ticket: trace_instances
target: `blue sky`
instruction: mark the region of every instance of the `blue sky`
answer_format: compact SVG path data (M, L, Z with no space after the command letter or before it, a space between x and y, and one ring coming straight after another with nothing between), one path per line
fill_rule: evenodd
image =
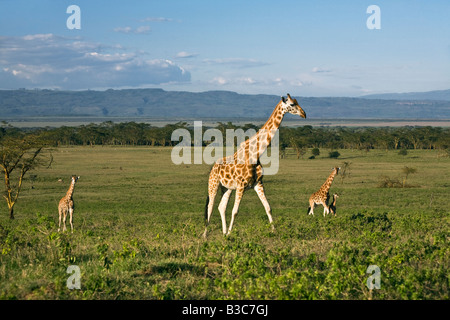
M38 1L0 0L0 89L31 88L56 88L66 90L157 87L167 90L199 91L216 90L232 90L240 93L283 94L289 93L299 96L357 96L374 93L440 90L450 88L450 1L364 1L244 1L185 1L122 1L50 0ZM381 29L368 30L366 22L371 15L365 11L371 4L380 7ZM81 29L68 29L66 23L71 14L65 12L70 5L79 5Z

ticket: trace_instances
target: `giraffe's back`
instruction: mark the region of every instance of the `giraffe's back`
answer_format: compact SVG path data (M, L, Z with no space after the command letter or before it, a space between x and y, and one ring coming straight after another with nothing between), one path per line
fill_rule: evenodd
M74 208L74 204L73 199L69 198L63 197L60 201L58 206L60 210L67 211Z

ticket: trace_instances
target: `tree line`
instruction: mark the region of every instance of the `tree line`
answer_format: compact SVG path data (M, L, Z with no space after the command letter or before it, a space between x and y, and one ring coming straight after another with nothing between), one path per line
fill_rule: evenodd
M178 141L172 141L172 133L177 129L184 129L189 131L191 136L195 137L194 128L188 126L187 122L180 122L159 127L152 126L149 124L132 122L116 123L110 121L99 124L91 124L72 127L21 129L9 125L4 121L0 127L0 174L4 177L5 187L3 196L7 203L10 218L14 220L14 207L19 195L25 174L39 166L50 166L53 159L51 152L51 147L74 145L144 145L170 147L178 144ZM390 127L378 128L319 127L315 128L309 125L299 127L281 127L279 133L280 156L284 157L286 148L291 148L295 150L298 158L303 157L311 147L313 156L321 154L319 148L340 149L356 149L368 151L372 149L399 149L404 152L408 149L443 149L450 155L450 128L432 127L402 127L394 128ZM237 126L230 122L225 123L219 122L216 127L222 134L224 146L228 129L241 129L245 132L250 129L249 133L257 131L258 127L252 124ZM331 151L329 157L339 157L338 151ZM203 146L211 143L202 139ZM209 128L202 127L203 131Z
M288 148L293 148L299 151L305 148L352 149L364 150L379 149L391 150L410 149L448 149L450 145L450 128L434 127L429 126L421 127L414 127L410 126L400 127L315 127L308 125L298 127L281 127L279 131L279 144L281 149ZM115 123L108 121L98 124L93 123L74 127L64 126L56 128L49 128L21 129L4 124L0 128L0 139L6 137L23 136L28 134L39 135L49 146L90 145L120 145L174 146L180 142L171 140L173 131L180 128L188 130L193 137L195 131L185 122L180 122L159 127L144 123L131 122ZM214 128L221 131L225 143L227 129L258 130L257 126L249 123L241 126L235 125L231 122L220 122ZM209 141L203 141L203 145L208 145ZM202 127L203 132L209 127Z

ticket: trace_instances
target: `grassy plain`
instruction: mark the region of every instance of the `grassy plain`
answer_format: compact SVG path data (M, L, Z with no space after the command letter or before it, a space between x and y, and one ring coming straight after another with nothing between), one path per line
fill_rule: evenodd
M341 156L337 159L326 158L327 150L315 159L298 159L292 154L281 160L278 175L264 177L267 198L272 207L276 230L272 234L263 207L253 190L248 190L244 195L232 234L226 238L222 237L217 198L207 241L200 238L204 229L203 218L210 165L174 165L171 160L171 148L131 147L61 147L53 150L54 162L50 168L32 172L38 176L34 181L28 179L15 209L16 220L9 221L5 202L0 207L0 299L449 299L449 221L450 159L433 150L409 151L405 157L393 151L363 151L339 150ZM314 216L306 215L309 195L318 189L328 176L333 166L342 166L344 162L351 162L349 175L343 180L338 175L331 188L331 193L338 192L337 216L322 216L322 207L317 207ZM71 174L81 175L74 192L75 207L74 232L58 233L57 204L68 188ZM408 188L379 188L383 176L401 179L403 166L416 168L417 172L408 176ZM69 290L65 284L69 276L66 272L68 265L79 265L81 272L81 290ZM381 289L369 290L366 285L368 265L378 265L381 271ZM232 195L227 212L229 221L233 200Z

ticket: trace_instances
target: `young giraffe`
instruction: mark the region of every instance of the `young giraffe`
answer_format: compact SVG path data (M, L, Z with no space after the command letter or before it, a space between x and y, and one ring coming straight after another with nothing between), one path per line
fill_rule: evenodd
M329 212L328 202L329 198L329 190L333 181L334 178L338 173L340 169L339 167L335 167L330 175L325 182L318 191L312 194L309 200L309 204L308 213L313 215L315 213L313 211L316 204L321 205L323 205L324 209L324 211L323 215L328 214Z
M333 201L331 205L329 206L330 212L336 216L336 204L337 198L340 196L336 193L334 194L333 195Z
M254 136L242 143L234 154L217 160L210 172L208 184L208 194L205 209L205 230L203 235L206 239L207 229L212 214L215 197L219 186L225 191L218 207L221 217L223 234L226 235L231 232L241 199L245 190L251 188L255 190L264 207L269 220L273 227L273 222L270 206L265 196L264 189L262 182L263 172L262 166L259 162L259 158L266 150L280 125L285 114L290 113L306 119L306 114L299 105L296 99L292 99L288 93L286 98L282 97L268 120ZM226 209L232 190L236 190L235 201L232 211L232 215L229 227L227 232L225 213Z
M60 201L58 206L59 218L59 225L58 232L60 231L61 223L61 217L63 217L63 233L66 229L66 217L68 213L69 215L70 223L71 227L71 231L73 234L73 221L74 203L72 195L73 197L74 188L75 184L80 177L75 175L71 177L71 183L69 189L66 194Z

